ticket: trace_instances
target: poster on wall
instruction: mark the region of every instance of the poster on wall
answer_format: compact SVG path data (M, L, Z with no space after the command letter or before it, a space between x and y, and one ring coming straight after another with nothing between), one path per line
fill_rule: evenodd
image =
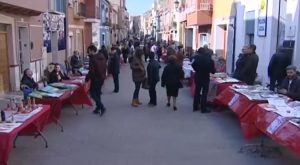
M55 32L57 36L54 38L57 39L58 46L58 50L65 50L66 48L66 37L65 24L66 18L65 20L65 15L61 14L61 15L46 13L44 13L43 16L43 37L44 47L46 47L47 53L51 53L52 52L51 45L51 35Z
M266 37L267 29L267 14L268 0L260 0L259 14L258 19L258 25L257 32L259 37Z

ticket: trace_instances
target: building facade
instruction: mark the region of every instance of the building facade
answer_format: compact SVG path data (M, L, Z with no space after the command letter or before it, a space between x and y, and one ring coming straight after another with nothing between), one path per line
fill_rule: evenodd
M85 47L85 36L84 27L85 23L84 21L86 18L86 4L85 0L70 0L68 3L66 15L67 23L67 51L65 58L59 59L60 62L67 60L69 61L74 51L79 51L80 55L84 55L86 52Z
M90 0L86 1L86 8L89 10L86 10L86 17L84 21L85 23L84 29L85 35L85 50L87 50L87 47L92 44L96 46L98 48L100 48L101 45L100 40L100 18L101 10L100 5L101 1L99 0Z
M101 8L100 13L100 45L108 46L110 45L111 25L112 24L111 17L111 6L109 1L107 0L101 0L100 3Z
M17 0L1 0L0 3L0 59L0 93L4 93L10 91L14 91L19 90L20 84L20 80L22 73L24 69L29 68L34 71L34 79L39 80L41 76L43 65L43 18L42 14L48 10L48 0L25 0L21 1Z

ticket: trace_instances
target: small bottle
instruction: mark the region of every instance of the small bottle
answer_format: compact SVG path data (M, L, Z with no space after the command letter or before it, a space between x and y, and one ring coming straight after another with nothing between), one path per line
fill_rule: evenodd
M32 104L30 96L28 99L28 104L27 102L28 106L28 109L31 110L32 108Z
M6 121L5 113L2 109L1 114L1 121L4 122Z

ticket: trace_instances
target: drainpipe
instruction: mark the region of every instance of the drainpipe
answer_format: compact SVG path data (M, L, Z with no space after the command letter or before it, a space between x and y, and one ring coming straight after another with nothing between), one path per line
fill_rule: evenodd
M65 34L66 36L65 35L66 42L65 59L66 61L69 53L69 44L70 46L69 39L69 22L68 7L68 2L70 1L65 1L65 21L66 19L65 24Z

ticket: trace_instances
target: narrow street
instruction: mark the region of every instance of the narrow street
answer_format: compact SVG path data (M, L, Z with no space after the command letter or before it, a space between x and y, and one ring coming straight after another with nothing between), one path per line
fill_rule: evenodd
M10 156L9 164L14 165L131 165L235 165L294 165L299 164L299 159L294 156L288 151L280 146L282 156L274 158L265 158L255 157L248 154L242 154L238 152L242 145L252 143L259 142L260 138L255 141L244 141L239 127L239 123L233 113L229 111L221 112L214 112L210 114L192 113L192 99L187 88L182 89L179 96L177 112L173 112L171 108L166 108L165 90L158 85L158 107L148 107L148 91L142 89L140 96L143 106L134 109L130 106L134 85L131 80L131 72L128 64L122 67L120 78L120 94L113 94L112 79L107 80L103 92L103 101L107 108L107 113L102 117L92 114L93 108L86 107L80 110L77 117L71 107L65 107L62 111L62 116L61 120L65 128L65 132L61 133L59 127L54 124L48 125L44 131L49 143L49 148L45 149L44 144L41 138L34 139L31 137L20 137L17 141L17 148L13 150ZM276 145L266 138L267 144Z

